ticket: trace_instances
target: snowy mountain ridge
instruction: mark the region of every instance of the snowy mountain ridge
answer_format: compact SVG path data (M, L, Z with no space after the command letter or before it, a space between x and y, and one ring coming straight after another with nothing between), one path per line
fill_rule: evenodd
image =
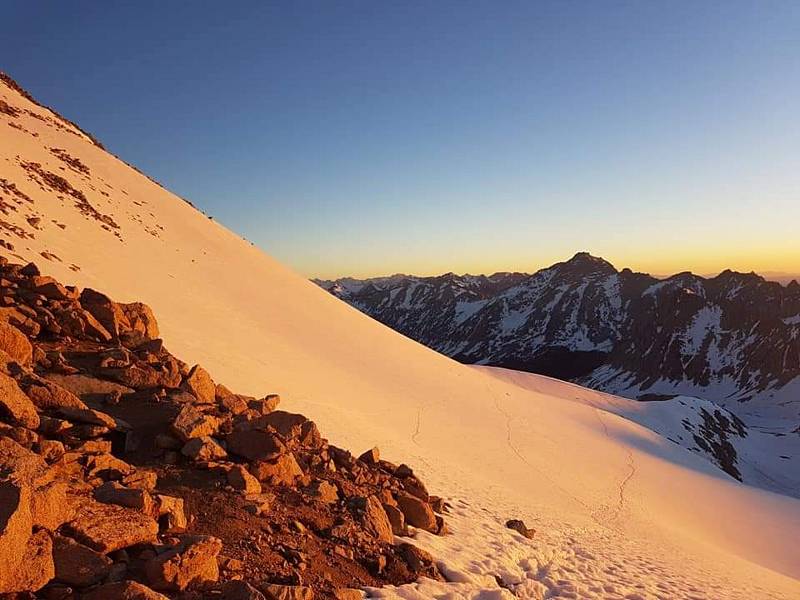
M681 394L703 396L724 405L763 404L797 381L800 371L800 286L796 281L784 286L756 275L726 271L710 279L683 272L663 280L625 269L619 271L606 261L581 252L571 259L529 275L500 273L492 276L391 277L387 279L316 281L321 287L392 328L461 362L505 367L572 380L593 388L638 398ZM798 416L797 406L790 412Z

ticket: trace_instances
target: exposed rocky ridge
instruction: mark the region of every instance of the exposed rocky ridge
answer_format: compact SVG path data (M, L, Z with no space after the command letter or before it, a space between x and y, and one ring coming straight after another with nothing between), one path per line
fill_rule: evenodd
M421 576L441 578L431 556L407 542L394 545L395 535L412 535L416 527L444 535L444 501L431 495L409 467L383 461L375 448L358 457L327 443L311 420L279 409L276 395L255 398L239 395L216 383L201 366L188 366L165 350L153 312L142 303L117 304L98 291L75 289L41 275L35 265L12 265L0 257L0 588L0 597L64 599L167 598L356 598L353 588L410 582Z
M580 252L570 260L528 275L499 273L490 277L448 274L438 277L398 276L366 280L343 279L316 283L350 304L396 330L462 362L493 365L546 374L603 390L639 398L652 394L695 394L716 400L744 402L784 387L800 375L800 284L792 282L786 287L756 275L726 271L710 279L684 272L663 280L625 269L619 271L606 261Z

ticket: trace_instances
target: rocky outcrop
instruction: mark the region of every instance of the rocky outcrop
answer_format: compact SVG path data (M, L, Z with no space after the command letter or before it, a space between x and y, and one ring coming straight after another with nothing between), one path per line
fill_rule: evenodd
M164 349L152 311L141 303L120 304L98 291L73 289L41 274L35 266L10 265L0 258L0 455L0 594L36 592L45 598L144 599L187 597L258 598L350 598L357 587L410 582L421 575L437 578L436 566L395 543L395 535L409 535L409 525L443 535L445 530L434 500L410 468L383 461L376 447L358 457L329 444L308 417L277 408L281 399L273 393L257 398L233 393L197 364L191 368Z

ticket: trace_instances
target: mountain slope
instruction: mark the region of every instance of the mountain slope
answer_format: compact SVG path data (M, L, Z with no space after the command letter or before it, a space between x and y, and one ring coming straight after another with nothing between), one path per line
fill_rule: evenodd
M0 184L7 213L2 216L3 240L21 260L35 259L60 280L103 289L120 301L141 300L154 307L167 345L184 359L205 364L213 376L246 393L280 392L288 410L303 412L318 422L336 444L376 443L387 458L410 462L435 489L446 491L455 508L449 520L455 534L438 539L420 533L418 540L438 556L452 583L422 582L406 588L380 591L382 595L458 597L509 597L509 591L498 586L496 575L520 597L541 598L580 593L584 597L636 597L791 598L800 593L800 564L796 544L800 529L800 501L735 483L706 462L639 425L605 411L558 397L561 383L552 381L553 390L531 391L453 361L382 326L286 268L95 145L84 133L0 82ZM535 541L524 540L502 527L507 518L523 518L538 529Z

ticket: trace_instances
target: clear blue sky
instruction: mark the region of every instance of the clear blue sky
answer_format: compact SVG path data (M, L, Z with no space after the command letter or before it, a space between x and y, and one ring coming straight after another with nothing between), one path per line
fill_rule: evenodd
M800 2L284 2L26 2L4 2L0 65L33 94L98 136L106 146L286 263L309 275L380 274L394 272L529 270L586 249L622 265L656 272L723 269L800 270Z

